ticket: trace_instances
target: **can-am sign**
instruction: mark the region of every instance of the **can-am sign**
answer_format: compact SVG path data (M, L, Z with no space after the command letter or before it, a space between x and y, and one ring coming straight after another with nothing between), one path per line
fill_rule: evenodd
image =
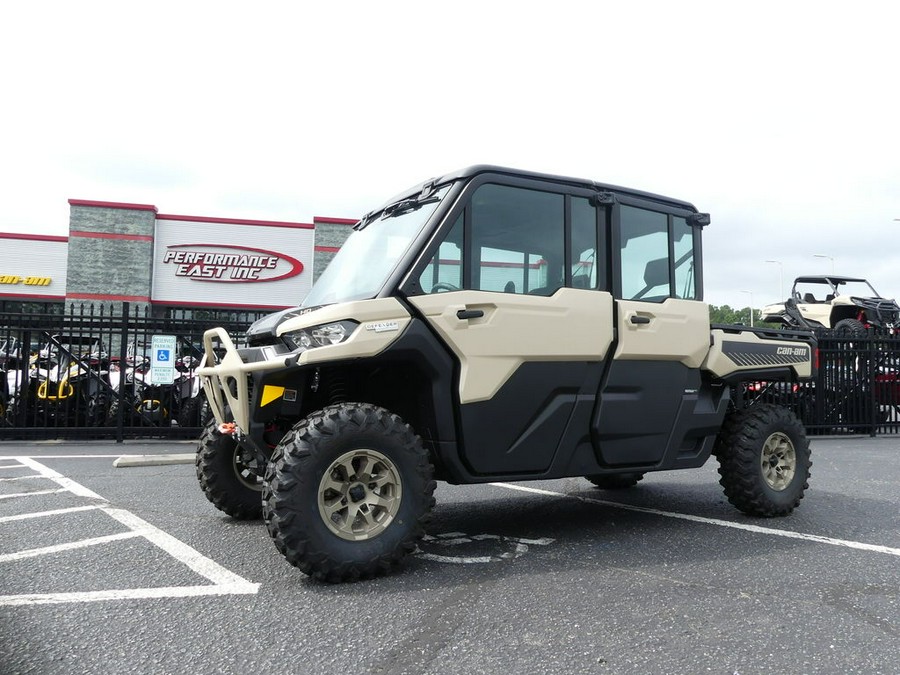
M230 245L208 244L176 244L167 247L162 263L174 267L174 275L198 281L237 283L276 281L296 276L304 270L302 262L286 254L264 249Z

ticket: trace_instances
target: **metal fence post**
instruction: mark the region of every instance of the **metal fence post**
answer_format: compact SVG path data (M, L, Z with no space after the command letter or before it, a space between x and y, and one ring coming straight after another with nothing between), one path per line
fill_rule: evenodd
M876 358L879 350L877 342L874 334L870 332L868 336L868 345L867 354L868 370L867 377L869 384L869 389L868 394L869 400L870 420L870 437L874 438L877 434L878 417L880 410L877 402L876 391L878 384L876 377L878 371Z
M130 303L126 301L122 303L122 317L119 334L120 338L119 361L119 382L117 394L116 433L116 442L121 444L124 440L124 396L126 385L127 355L127 344L130 307Z

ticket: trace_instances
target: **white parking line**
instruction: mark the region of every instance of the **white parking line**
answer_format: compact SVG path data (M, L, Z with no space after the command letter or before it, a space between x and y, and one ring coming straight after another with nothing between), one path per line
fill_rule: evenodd
M184 543L126 510L114 507L97 493L28 457L15 457L18 462L36 472L32 477L50 480L61 486L62 490L47 490L39 494L46 494L64 491L95 502L89 505L14 515L0 518L0 524L94 510L101 511L128 528L125 532L0 555L0 563L10 562L100 545L132 538L143 538L212 583L207 585L154 588L136 588L64 593L0 595L0 606L6 606L135 599L190 597L233 594L256 594L260 585L250 582L231 572ZM32 496L40 493L20 493L16 495L6 495L6 498Z
M10 522L38 518L46 517L84 511L100 509L100 505L91 505L89 506L74 507L38 512L20 514L12 516L0 517L0 524Z
M102 497L85 487L28 457L22 457L17 459L45 478L52 480L65 489L76 495L105 502L107 501Z
M15 464L6 464L0 465L0 470L15 469L21 469L26 468L25 465L21 464L22 463L19 463Z
M253 589L242 591L255 593L260 585L250 583L216 563L174 537L148 523L137 516L125 510L108 507L103 510L109 515L131 529L141 532L142 536L190 568L196 573L221 586L238 587L244 585Z
M245 582L234 586L224 585L191 586L183 587L166 587L97 591L45 594L30 594L6 596L0 596L0 606L14 606L44 604L60 604L65 603L126 600L194 597L235 594L253 594L257 592L259 584L249 584Z
M756 533L804 540L823 544L892 555L900 557L900 548L894 548L885 546L821 536L812 534L789 531L686 514L630 505L604 500L506 483L491 483L493 486L547 496L564 497L584 502L612 507L623 510L649 514L729 528L742 530Z
M66 551L75 550L105 543L127 539L142 536L137 532L122 532L116 534L51 546L27 550L14 553L0 555L0 563L40 556Z
M30 496L38 496L65 492L67 491L61 488L59 489L33 491L35 492L17 493L4 495L0 495L0 500L18 498Z

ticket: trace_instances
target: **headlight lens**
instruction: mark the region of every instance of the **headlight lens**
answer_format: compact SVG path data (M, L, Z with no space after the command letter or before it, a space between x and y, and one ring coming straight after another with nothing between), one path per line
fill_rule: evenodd
M355 321L346 321L336 322L284 333L282 337L291 349L308 349L339 344L347 339L358 325Z

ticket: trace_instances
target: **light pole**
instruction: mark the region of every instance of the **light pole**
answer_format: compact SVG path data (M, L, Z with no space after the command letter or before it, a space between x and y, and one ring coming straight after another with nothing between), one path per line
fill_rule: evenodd
M813 257L822 258L826 258L830 260L831 262L831 266L832 276L834 273L834 258L831 256L823 254L813 254Z
M754 325L754 319L753 312L754 314L753 299L753 292L749 290L743 290L739 292L748 293L750 297L750 327L752 328Z
M765 263L779 264L779 293L778 300L784 299L783 288L783 265L781 261L777 260L766 260Z

